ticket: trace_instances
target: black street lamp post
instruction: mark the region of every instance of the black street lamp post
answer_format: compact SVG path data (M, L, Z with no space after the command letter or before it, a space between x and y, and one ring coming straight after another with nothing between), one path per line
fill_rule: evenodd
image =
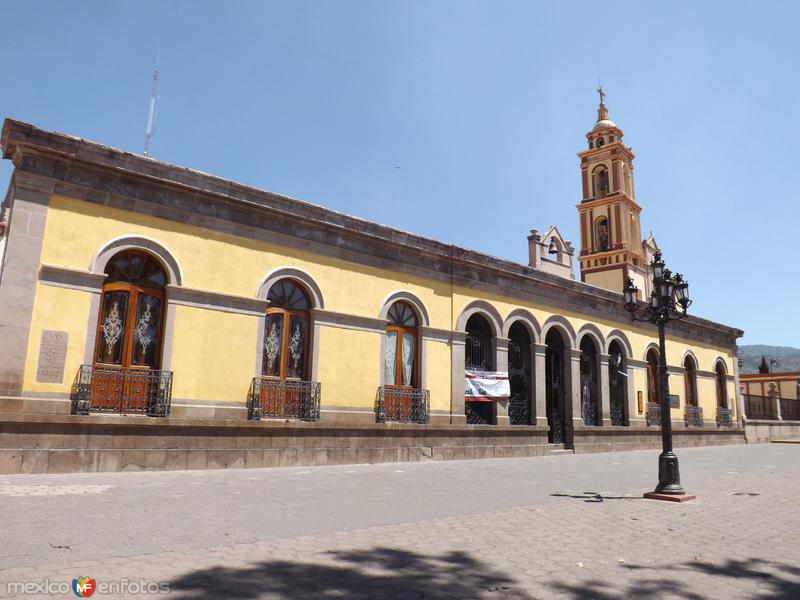
M671 320L677 320L687 317L687 309L691 302L688 295L688 284L679 273L673 275L665 266L660 252L656 252L651 265L653 277L653 288L649 304L639 302L638 291L631 278L628 278L624 293L625 309L631 313L632 320L650 322L657 325L659 333L659 369L660 403L662 439L662 452L659 458L659 482L654 493L659 494L681 496L685 494L680 482L678 458L673 452L668 380L665 346L665 325Z

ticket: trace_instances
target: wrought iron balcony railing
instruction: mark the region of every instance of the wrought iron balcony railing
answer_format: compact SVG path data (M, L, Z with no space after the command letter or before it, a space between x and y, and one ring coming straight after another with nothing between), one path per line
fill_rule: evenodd
M718 407L717 412L716 418L717 426L721 428L731 428L733 424L732 421L732 410L728 408Z
M401 422L425 424L430 422L430 392L426 389L419 389L384 386L378 388L375 407L376 423Z
M703 413L703 407L685 406L684 419L686 427L696 427L701 428L704 426Z
M248 420L258 420L262 418L295 419L306 421L319 421L320 415L321 383L317 382L275 379L263 377L255 377L252 381L247 400Z
M648 403L647 405L646 422L647 426L661 426L661 406L657 403Z
M763 396L745 395L745 416L749 419L777 420L778 416L775 398L771 397Z
M91 412L103 412L125 414L131 413L162 417L168 416L170 409L173 372L169 371L143 369L82 365L74 381L71 392L71 414L85 415Z
M780 398L780 404L781 418L784 420L800 421L800 401L787 398Z

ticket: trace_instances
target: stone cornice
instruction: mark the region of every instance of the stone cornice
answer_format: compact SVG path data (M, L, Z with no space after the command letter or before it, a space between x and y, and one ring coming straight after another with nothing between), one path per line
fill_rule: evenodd
M64 134L45 131L20 121L5 120L2 132L3 157L13 159L17 170L55 181L54 192L93 202L175 220L188 213L207 226L223 227L238 236L251 229L276 231L312 243L338 248L352 260L366 261L384 260L434 278L514 297L529 299L553 307L630 325L620 301L620 294L539 271L523 265L374 223L299 200L254 188L197 171L165 163ZM695 317L691 317L671 327L670 335L732 348L743 331Z

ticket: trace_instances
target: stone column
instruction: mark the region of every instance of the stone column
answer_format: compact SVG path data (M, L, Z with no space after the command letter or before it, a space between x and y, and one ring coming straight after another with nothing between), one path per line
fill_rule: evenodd
M531 355L534 361L533 372L533 388L532 401L534 410L532 414L536 417L531 422L538 426L548 426L546 407L546 388L547 384L546 373L546 345L534 343L531 346Z
M778 390L773 387L768 393L770 398L771 396L774 407L773 411L776 416L777 420L783 420L781 412L780 393Z
M565 349L565 370L566 378L565 403L567 427L571 430L567 436L570 443L574 443L574 428L583 428L583 422L581 416L580 364L581 351L576 349Z
M39 271L46 218L49 204L50 186L35 177L15 171L5 205L7 211L10 205L10 212L2 273L0 280L0 358L0 396L21 396L33 308L33 304Z
M738 361L734 350L733 357L734 383L734 391L735 397L733 402L729 401L728 404L728 408L736 407L736 419L742 427L744 425L745 411L745 404L743 395L740 388L740 383ZM800 390L798 390L798 398L800 398ZM726 377L726 387L728 382Z
M645 415L638 415L638 396L635 387L635 371L636 367L632 365L630 360L625 360L627 377L626 378L626 402L628 425L645 425ZM646 392L643 389L643 395ZM646 403L644 407L646 409Z
M451 348L451 416L450 420L451 424L466 424L465 410L464 381L465 359L465 350L466 332L453 332L453 336Z
M495 370L501 372L508 372L508 347L509 339L498 337L493 340L495 352ZM495 413L496 417L496 424L506 426L510 425L510 419L508 413L508 407L509 401L498 401L494 403L496 407Z
M610 389L609 366L609 355L603 354L598 354L599 369L598 378L598 387L599 401L601 416L601 425L605 427L611 425L610 406Z

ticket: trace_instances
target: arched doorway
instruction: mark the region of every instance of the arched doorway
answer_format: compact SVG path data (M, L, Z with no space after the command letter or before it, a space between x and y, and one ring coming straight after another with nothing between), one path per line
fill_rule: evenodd
M580 343L580 378L581 400L581 415L584 425L591 426L598 426L600 415L598 385L598 366L597 347L590 335L584 335Z
M511 325L509 330L508 363L511 395L509 403L509 417L511 425L531 425L531 341L527 330L523 324L518 321Z
M167 279L164 269L158 260L148 253L137 250L124 250L113 256L105 267L106 277L101 298L90 387L91 410L126 413L131 412L165 415L168 411L167 400L172 378L164 378L160 370L163 335L164 291Z
M628 417L626 408L627 404L627 366L624 351L620 343L615 340L609 344L609 380L610 408L611 426L623 426L628 424Z
M548 438L550 443L560 444L565 442L566 421L565 416L565 391L564 364L565 346L562 335L555 328L551 328L545 337L546 351L546 407L549 430Z
M492 334L490 326L487 320L479 314L473 314L467 321L466 330L467 334L465 345L465 369L476 371L494 371L494 365L492 347ZM494 417L495 405L493 401L466 401L465 407L466 424L494 424Z

